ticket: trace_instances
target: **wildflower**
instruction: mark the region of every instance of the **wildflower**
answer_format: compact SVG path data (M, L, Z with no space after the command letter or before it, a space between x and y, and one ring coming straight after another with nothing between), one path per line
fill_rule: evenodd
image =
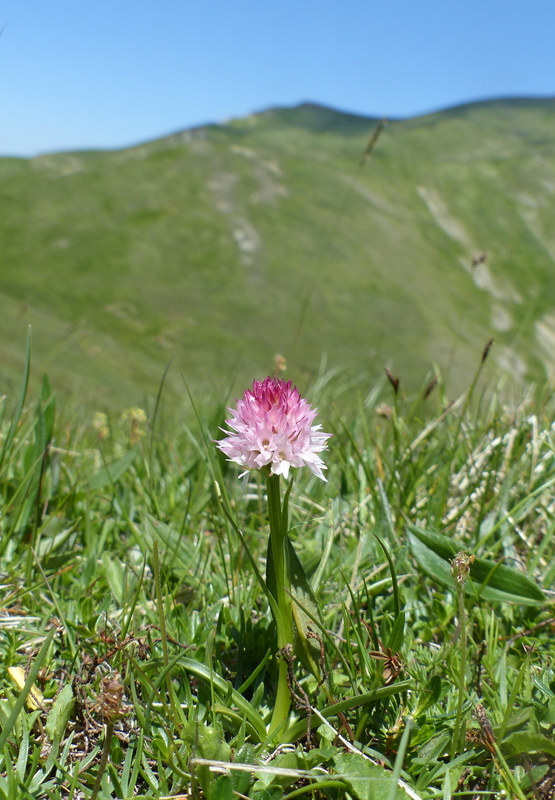
M311 425L317 412L302 398L292 382L268 376L264 381L254 381L251 389L245 392L242 399L238 400L236 410L229 409L232 415L226 422L231 431L222 430L228 435L216 444L228 458L249 470L269 467L269 475L282 475L287 479L291 467L296 468L306 466L319 478L326 480L322 472L326 467L318 454L327 448L325 443L331 434L321 432L321 425Z
M139 407L132 407L124 410L122 414L122 419L124 422L129 420L134 421L140 423L145 423L147 419L145 411Z
M122 415L122 421L125 423L130 422L130 426L129 439L131 444L135 444L145 435L145 431L142 426L146 423L147 419L145 411L141 408L135 407L125 409Z
M285 371L287 367L286 360L284 356L278 353L275 353L273 361L273 374L276 375L280 373Z
M276 628L277 652L287 657L279 659L276 698L268 733L272 736L286 725L291 703L290 667L288 654L295 652L296 657L313 673L321 685L323 678L318 663L318 654L314 660L312 636L308 623L315 619L305 614L306 620L292 609L298 587L302 587L302 602L312 604L316 619L320 618L317 604L299 560L295 560L295 584L291 576L291 555L293 547L289 538L287 512L281 499L280 476L288 477L290 469L307 466L316 477L326 480L322 472L325 466L318 454L327 448L326 443L330 435L321 431L321 425L312 425L317 412L303 399L292 383L276 377L269 377L262 381L254 381L251 389L245 392L226 422L230 430L223 429L226 437L215 443L227 457L248 470L261 469L266 481L268 503L269 533L265 581L256 567L256 574L268 596ZM230 514L226 510L226 515L241 538L244 546L248 547ZM251 563L255 564L255 560L248 550Z
M99 439L103 440L109 437L109 433L108 420L107 415L103 412L96 411L93 416L92 426L97 432Z

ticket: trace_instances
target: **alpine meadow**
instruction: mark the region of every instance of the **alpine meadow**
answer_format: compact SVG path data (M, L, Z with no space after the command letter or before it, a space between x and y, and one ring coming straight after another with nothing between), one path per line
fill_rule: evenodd
M34 363L61 387L114 406L155 395L165 365L172 359L166 385L167 396L182 397L184 381L206 388L238 378L237 390L269 371L275 353L283 354L294 378L314 378L324 353L329 368L376 377L389 365L414 390L436 363L456 392L464 389L473 372L477 354L491 336L496 340L492 361L517 382L543 381L554 370L554 282L555 100L478 103L411 120L387 122L370 154L365 152L378 122L312 105L272 110L220 125L206 126L121 151L53 154L30 159L0 159L0 269L2 274L0 333L4 386L16 383L23 366L27 326L32 324Z
M73 800L236 800L449 800L456 797L551 800L555 791L555 397L555 100L514 99L475 103L409 120L374 120L307 103L188 130L122 150L47 154L30 159L0 158L0 661L0 799Z

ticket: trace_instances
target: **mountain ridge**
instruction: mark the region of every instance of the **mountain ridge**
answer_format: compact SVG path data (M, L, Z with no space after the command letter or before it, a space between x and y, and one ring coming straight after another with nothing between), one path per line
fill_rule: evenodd
M555 241L551 223L555 209L555 100L523 101L514 99L466 104L464 113L448 110L387 124L364 167L360 160L378 121L305 102L291 109L268 109L253 116L186 130L128 148L111 151L74 151L25 159L0 158L0 270L3 277L0 328L5 392L20 372L28 323L34 327L35 371L48 370L61 388L90 397L90 403L122 403L155 394L166 363L173 358L166 391L175 398L183 394L183 381L200 386L247 382L270 371L276 352L286 357L291 377L306 382L317 373L323 356L331 367L376 378L387 364L400 373L407 388L416 387L438 363L456 391L466 386L486 340L496 338L490 361L517 381L542 380L553 374L555 361Z

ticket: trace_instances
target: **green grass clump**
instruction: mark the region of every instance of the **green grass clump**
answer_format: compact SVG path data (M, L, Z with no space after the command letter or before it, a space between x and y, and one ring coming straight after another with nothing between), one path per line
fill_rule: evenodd
M289 665L294 711L284 729L268 737L277 677L273 624L267 601L217 497L216 480L251 553L263 569L268 533L264 484L254 472L241 480L213 445L225 417L224 398L214 396L186 406L179 421L165 421L136 408L106 415L59 404L47 379L35 396L5 397L0 408L0 583L3 591L0 618L0 798L253 798L433 798L504 792L511 797L544 796L554 781L555 676L552 641L553 628L555 439L552 397L526 399L508 409L492 391L479 394L479 384L449 403L442 384L408 397L391 381L369 387L326 375L313 384L308 397L319 409L323 429L334 433L326 459L328 484L299 469L289 498L291 536L320 605L323 624L314 634L330 666L333 698L293 659Z

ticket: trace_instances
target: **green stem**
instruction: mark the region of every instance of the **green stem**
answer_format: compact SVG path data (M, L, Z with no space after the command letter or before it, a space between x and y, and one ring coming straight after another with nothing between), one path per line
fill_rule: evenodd
M273 577L269 582L274 591L278 608L280 612L281 620L276 620L278 631L278 650L293 642L292 627L292 611L291 586L287 532L284 522L282 513L280 492L279 475L269 475L267 479L270 531L270 538L269 545L272 557Z
M288 664L284 658L280 658L278 665L278 684L273 712L268 732L270 739L280 728L282 735L287 728L287 723L291 702L291 695L288 678Z
M463 727L462 722L464 701L465 697L467 642L466 617L466 611L464 597L464 581L456 582L458 605L460 656L459 685L455 726L451 746L451 758L453 758L458 748L462 745L463 735Z
M169 662L169 656L166 627L164 606L162 592L158 541L155 539L153 543L152 558L155 588L157 610L161 636L163 664L166 671L166 684L168 695L168 699L175 714L175 696L173 690L171 676L168 668ZM164 705L166 701L162 694Z
M290 567L289 562L288 533L281 503L279 475L267 474L267 484L270 530L269 550L271 554L272 575L267 575L267 582L274 595L279 614L274 614L277 631L277 640L278 654L285 646L293 644L293 632ZM278 684L275 704L269 731L270 735L287 722L291 700L288 679L288 665L282 656L279 663Z
M526 800L526 797L513 774L509 768L496 742L493 745L497 759L497 765L500 772L509 791L511 791L518 800Z
M110 748L114 727L113 721L107 721L106 724L104 745L93 790L91 796L91 800L96 800L100 790L103 776L107 766L110 753Z

